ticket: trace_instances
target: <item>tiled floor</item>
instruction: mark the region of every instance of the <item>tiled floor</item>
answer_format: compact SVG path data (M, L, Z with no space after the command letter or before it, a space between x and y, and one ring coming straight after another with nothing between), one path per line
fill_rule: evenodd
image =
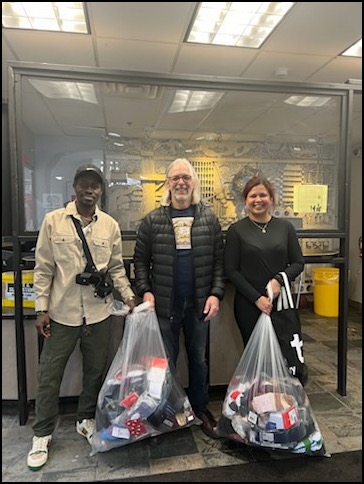
M197 425L180 430L100 453L90 457L90 448L85 439L76 434L74 424L74 403L63 403L58 425L53 437L48 464L38 472L31 472L26 465L26 456L31 446L33 411L25 426L18 426L17 407L11 408L3 403L3 439L2 482L78 482L88 482L114 480L185 470L209 468L282 458L282 452L270 452L246 446L227 439L214 440L205 436ZM348 327L348 351L347 396L340 396L337 392L337 318L320 318L309 310L303 310L301 319L305 345L305 359L309 369L309 380L305 389L315 416L324 439L326 449L330 454L362 449L362 336L361 313L350 311ZM210 409L216 416L220 415L224 391L217 392L212 388Z

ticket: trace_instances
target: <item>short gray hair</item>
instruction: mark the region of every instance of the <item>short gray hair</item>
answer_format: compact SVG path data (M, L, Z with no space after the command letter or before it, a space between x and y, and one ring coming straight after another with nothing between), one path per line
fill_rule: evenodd
M166 171L166 181L169 174L174 165L178 163L184 163L188 169L193 181L194 186L192 196L192 200L191 204L196 205L201 201L201 191L200 180L198 176L191 163L187 159L183 158L179 158L171 162ZM167 206L171 204L171 199L170 190L165 188L165 191L161 198L161 202L160 202L162 206Z

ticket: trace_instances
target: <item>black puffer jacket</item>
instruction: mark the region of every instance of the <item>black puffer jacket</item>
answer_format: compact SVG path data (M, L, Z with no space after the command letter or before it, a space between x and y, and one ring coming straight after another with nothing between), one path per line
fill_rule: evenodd
M174 269L176 250L175 236L170 213L170 207L161 206L146 216L141 223L136 241L134 257L136 290L140 297L146 292L151 292L155 295L156 311L159 317L170 318L172 311L174 279ZM198 314L202 319L205 302L208 296L213 295L222 300L224 293L223 255L223 241L221 229L218 219L211 209L200 203L195 208L194 219L191 236L196 296Z

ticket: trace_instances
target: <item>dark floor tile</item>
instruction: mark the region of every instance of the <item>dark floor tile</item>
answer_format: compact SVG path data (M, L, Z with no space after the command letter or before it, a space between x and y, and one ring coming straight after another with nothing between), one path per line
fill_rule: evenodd
M339 437L344 437L361 436L362 432L362 422L360 418L355 416L350 414L346 415L329 415L325 417L325 425L331 430Z
M96 454L99 469L105 466L110 467L130 466L143 464L149 460L149 447L147 442L148 438L144 440L112 449L106 452L100 452Z
M333 341L329 340L331 341L323 341L322 344L327 347L336 352L337 351L338 343L337 341Z
M62 471L51 472L46 469L43 472L41 482L91 482L95 481L95 469L86 468L86 469L70 469Z
M151 459L157 459L198 453L198 450L190 428L186 428L170 432L156 436L160 443L157 445L149 445ZM149 440L152 441L155 437Z
M348 340L348 345L349 347L362 348L362 339L355 340L351 339L353 340Z
M314 379L314 370L311 370L308 366L308 379L304 387L305 391L308 396L315 393L322 393L323 391L322 387L317 384Z
M252 463L253 462L264 462L270 460L270 455L268 451L262 448L258 448L225 438L221 439L223 443L222 451L244 462Z
M314 394L309 396L310 401L311 405L315 410L315 412L320 411L332 411L341 409L345 408L343 404L334 397L328 393Z
M315 339L310 336L308 336L310 335L304 332L302 332L301 335L304 342L304 343L309 342L317 341Z

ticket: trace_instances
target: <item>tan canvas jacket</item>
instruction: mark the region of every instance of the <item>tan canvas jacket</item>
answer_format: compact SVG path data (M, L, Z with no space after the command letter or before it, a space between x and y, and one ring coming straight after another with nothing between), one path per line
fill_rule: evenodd
M65 208L58 209L46 214L40 229L36 247L36 262L34 274L35 310L48 310L51 319L62 324L73 326L81 325L85 316L87 325L105 320L109 315L107 308L111 300L111 296L102 299L94 296L94 287L90 285L80 285L75 282L77 274L84 272L87 263L81 240L72 221L71 215L80 219L74 202L69 202ZM124 302L128 301L134 295L127 277L122 257L122 242L120 230L117 221L96 207L95 217L85 234L93 260L99 271L108 269L114 283L115 288L119 290Z

